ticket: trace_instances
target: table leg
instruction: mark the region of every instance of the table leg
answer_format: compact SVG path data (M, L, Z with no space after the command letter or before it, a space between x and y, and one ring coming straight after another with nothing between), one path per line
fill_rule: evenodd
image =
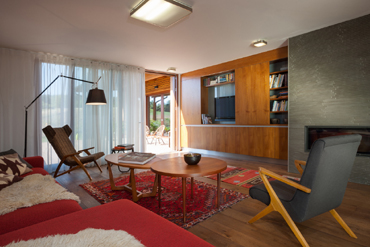
M220 187L221 177L221 173L218 173L217 176L217 208L219 208L220 204Z
M193 200L194 196L193 189L194 179L195 178L191 177L191 197Z
M161 209L161 175L158 175L158 205L160 211Z
M130 169L130 184L132 191L132 193L133 201L136 202L139 200L137 193L136 187L136 183L135 178L134 169Z
M183 202L183 221L185 224L186 220L186 177L182 177L182 186Z
M112 171L111 166L112 166L108 161L107 164L107 168L109 173L109 177L112 191L113 190L116 189L116 185L115 185Z

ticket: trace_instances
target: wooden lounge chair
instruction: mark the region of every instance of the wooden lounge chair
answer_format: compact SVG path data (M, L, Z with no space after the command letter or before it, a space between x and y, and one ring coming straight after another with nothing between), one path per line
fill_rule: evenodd
M60 176L70 172L81 167L85 172L91 181L92 179L90 175L85 167L85 165L91 162L95 162L101 173L102 171L100 165L95 161L104 156L104 152L99 152L92 155L88 150L95 148L93 147L81 150L77 152L73 146L71 141L69 138L72 132L72 130L67 124L61 128L53 128L49 125L43 129L43 131L48 140L54 149L56 153L61 160L55 172L54 177ZM71 168L69 170L59 174L58 173L62 165L63 163ZM85 152L88 156L80 156L81 152Z

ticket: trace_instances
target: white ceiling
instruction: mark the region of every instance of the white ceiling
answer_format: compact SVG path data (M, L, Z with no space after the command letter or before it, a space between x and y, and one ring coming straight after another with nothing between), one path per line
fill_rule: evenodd
M129 17L129 12L141 0L0 0L0 46L27 50L48 52L69 56L93 59L139 66L152 70L165 71L169 67L177 67L177 73L183 73L270 50L287 45L287 38L365 15L370 13L370 0L181 0L185 3L193 7L193 12L189 17L167 29L162 29ZM251 43L259 38L267 39L268 45L261 48L252 48Z

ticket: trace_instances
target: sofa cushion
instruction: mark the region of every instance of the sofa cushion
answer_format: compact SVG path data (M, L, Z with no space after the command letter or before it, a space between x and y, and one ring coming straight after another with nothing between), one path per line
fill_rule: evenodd
M8 174L13 175L11 174L20 176L21 175L32 171L31 169L27 167L27 165L20 160L18 154L16 153L12 154L9 154L1 156L0 157L0 171L2 171Z
M103 229L108 230L112 229L125 231L132 235L147 247L172 246L182 247L195 246L199 247L206 246L210 247L211 245L198 237L167 220L129 200L120 200L73 213L56 218L2 235L0 239L0 246L5 245L15 240L25 240L43 237L48 235L63 234L73 234L87 228Z
M0 171L0 191L6 187L9 186L14 183L17 182L21 181L24 178L22 177L10 174L5 173Z
M11 149L7 151L0 152L0 156L4 156L4 155L17 153L19 158L21 161L21 162L26 164L27 166L27 167L31 168L33 167L30 163L23 159L22 158L15 150Z
M42 168L37 168L33 167L31 172L21 175L21 177L25 177L33 174L35 174L50 175L47 171Z
M48 220L71 213L82 210L82 209L76 201L72 200L60 200L52 202L39 204L29 207L22 208L4 215L0 216L0 235L10 232L32 225Z

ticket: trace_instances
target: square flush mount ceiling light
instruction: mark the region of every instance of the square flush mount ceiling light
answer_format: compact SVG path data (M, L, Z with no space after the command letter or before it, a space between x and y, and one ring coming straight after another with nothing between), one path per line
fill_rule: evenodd
M192 8L178 1L174 0L143 0L133 9L131 11L130 16L134 18L157 26L166 28L174 24L187 16L192 13Z

